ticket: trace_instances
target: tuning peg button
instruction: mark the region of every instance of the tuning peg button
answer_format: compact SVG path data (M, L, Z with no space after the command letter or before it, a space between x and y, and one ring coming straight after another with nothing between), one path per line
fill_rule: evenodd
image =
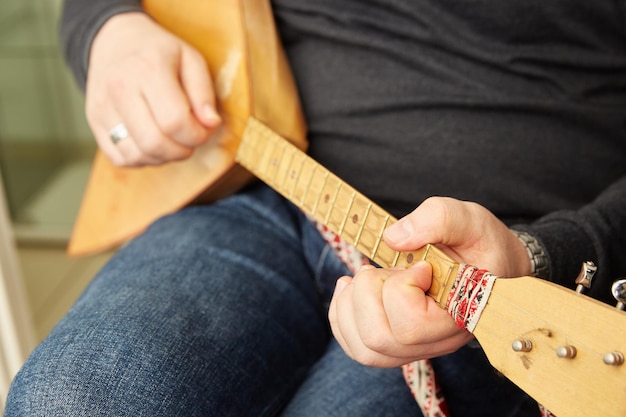
M556 351L556 355L560 358L572 359L576 357L577 351L575 347L570 345L565 345L567 346L562 346L558 347Z
M529 352L532 350L533 346L531 341L527 339L517 339L512 343L512 347L513 351L518 352Z
M604 355L603 357L603 361L606 365L619 366L623 364L625 359L623 354L620 352L614 351L616 352L611 352Z
M617 303L616 307L621 310L626 310L626 279L622 278L614 282L611 289L613 297L616 299Z
M581 269L578 276L575 281L577 285L576 291L581 294L585 289L589 289L591 286L592 280L597 270L597 266L591 261L587 261L582 263Z

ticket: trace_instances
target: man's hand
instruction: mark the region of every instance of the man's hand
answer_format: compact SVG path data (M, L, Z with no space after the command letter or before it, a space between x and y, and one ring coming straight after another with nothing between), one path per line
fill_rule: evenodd
M429 358L453 352L473 338L466 330L458 328L451 317L426 294L432 282L432 272L429 263L421 262L407 270L385 269L370 267L362 268L353 278L343 277L338 280L329 311L329 317L334 336L350 357L366 365L382 367L395 367L415 360ZM404 251L416 250L429 243L436 245L457 261L485 268L500 276L520 276L529 274L531 266L526 250L523 245L511 231L489 211L480 205L448 198L433 197L427 200L413 212L385 231L385 242L395 250Z
M101 149L117 166L133 166L156 165L189 157L195 148L208 140L221 120L215 109L215 97L209 72L203 57L193 48L161 27L144 13L125 13L113 17L105 23L94 39L91 50L86 92L86 112L88 122ZM111 129L121 123L125 125L129 134L115 145L109 135Z
M348 355L362 364L378 367L396 367L415 360L437 356L452 352L472 339L471 334L457 327L446 311L439 307L432 298L426 295L431 282L431 266L425 262L421 262L408 270L396 270L364 267L353 278L343 277L338 280L336 289L330 306L329 317L333 334Z

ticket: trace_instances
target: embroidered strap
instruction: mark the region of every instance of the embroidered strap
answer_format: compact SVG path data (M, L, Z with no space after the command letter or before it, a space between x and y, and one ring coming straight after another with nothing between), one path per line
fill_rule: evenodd
M405 380L421 410L424 417L450 417L447 405L440 386L438 383L434 370L429 360L419 360L403 365L402 369Z
M455 319L456 323L459 327L464 328L471 332L475 329L481 314L485 307L490 293L496 278L496 276L488 272L466 264L461 264L459 268L459 272L447 300L447 308L450 315Z

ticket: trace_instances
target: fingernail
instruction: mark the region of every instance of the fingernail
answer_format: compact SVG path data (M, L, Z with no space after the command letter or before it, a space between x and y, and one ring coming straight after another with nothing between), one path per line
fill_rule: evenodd
M430 267L430 265L427 261L423 260L421 260L419 261L413 265L410 266L409 269L420 269Z
M392 225L385 230L385 237L393 243L398 244L402 243L408 239L409 239L413 232L413 230L411 222L406 220L401 220L396 223Z
M206 103L203 107L203 114L206 121L211 124L217 124L221 122L221 118L220 116L216 111L213 106L208 103Z

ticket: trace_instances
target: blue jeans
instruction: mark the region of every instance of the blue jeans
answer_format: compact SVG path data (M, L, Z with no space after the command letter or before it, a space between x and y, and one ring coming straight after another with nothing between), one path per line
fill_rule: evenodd
M422 416L398 369L379 369L364 367L350 360L331 337L326 317L328 303L337 278L348 272L314 228L298 210L264 186L257 186L212 205L190 207L156 221L144 234L119 251L99 273L66 316L32 354L11 386L5 416L286 416ZM445 389L450 390L458 416L521 416L520 411L529 398L491 370L479 349L467 348L437 361ZM459 376L471 381L472 390L458 384Z

